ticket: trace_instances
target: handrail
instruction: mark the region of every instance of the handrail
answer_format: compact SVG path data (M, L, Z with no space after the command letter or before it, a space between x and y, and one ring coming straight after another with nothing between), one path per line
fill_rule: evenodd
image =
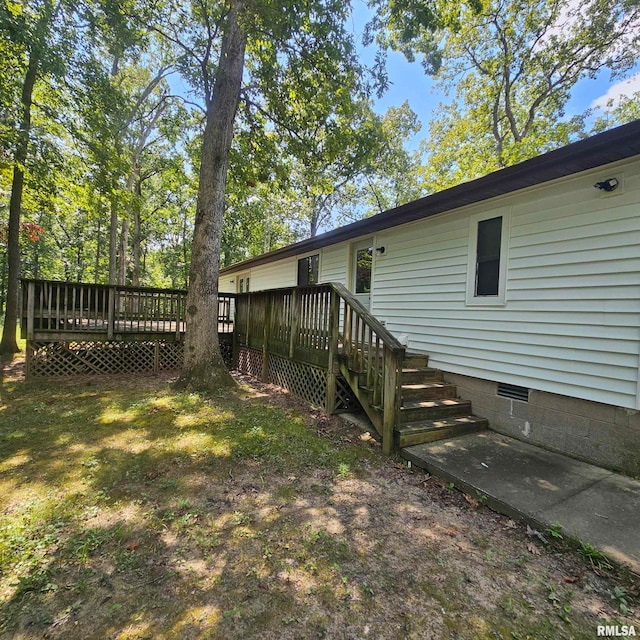
M331 282L330 285L338 294L342 298L349 303L352 308L358 312L384 341L391 349L399 351L404 351L405 347L400 343L376 317L372 315L368 309L341 283L335 283Z
M45 284L69 286L82 286L91 287L97 289L106 289L113 287L119 290L131 291L182 294L187 295L187 289L136 286L128 285L116 285L100 283L75 282L45 279L26 278L22 278L21 282L26 283L32 282L38 284ZM236 294L223 294L233 296Z

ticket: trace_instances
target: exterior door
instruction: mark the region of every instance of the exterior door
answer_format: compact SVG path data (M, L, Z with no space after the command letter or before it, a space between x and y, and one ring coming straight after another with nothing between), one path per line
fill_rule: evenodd
M371 298L373 255L373 240L370 239L353 244L352 252L352 285L351 289L354 295L366 309L370 309Z

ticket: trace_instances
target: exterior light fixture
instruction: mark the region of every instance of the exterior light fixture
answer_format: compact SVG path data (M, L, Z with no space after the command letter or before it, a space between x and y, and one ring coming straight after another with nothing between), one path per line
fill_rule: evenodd
M619 182L617 178L610 178L603 181L595 183L594 187L600 190L607 192L611 192L615 190L619 186Z
M381 246L376 248L376 251L380 253L380 254L384 254L386 249L385 246Z

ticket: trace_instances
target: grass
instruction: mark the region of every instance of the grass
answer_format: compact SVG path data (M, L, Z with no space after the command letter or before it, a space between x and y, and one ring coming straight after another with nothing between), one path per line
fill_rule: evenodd
M563 564L578 560L535 555L520 563L525 537L488 511L471 509L438 484L425 486L424 475L410 473L379 453L379 446L361 440L358 432L293 402L240 390L209 398L179 392L151 378L34 384L8 378L0 388L0 634L23 638L261 638L368 637L553 638L593 637L597 622L594 600L607 615L625 619L611 593L623 593L627 612L633 605L633 589L616 592L614 584L592 575L577 586L563 583L561 572L578 570Z

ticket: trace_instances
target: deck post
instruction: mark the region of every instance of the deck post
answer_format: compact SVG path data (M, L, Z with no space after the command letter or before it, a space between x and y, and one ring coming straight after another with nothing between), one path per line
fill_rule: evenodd
M116 290L114 286L110 286L108 292L108 308L107 331L107 340L113 340L114 338L115 307Z
M337 366L336 358L338 351L340 299L336 291L332 288L330 292L329 315L328 367L325 406L325 413L332 414L335 407L335 402L337 378L336 368Z
M245 325L246 329L245 336L245 344L248 350L250 347L250 324L251 304L252 294L248 292L246 294L246 311L245 309L246 316L246 320Z
M296 343L298 338L299 320L301 311L300 307L301 301L299 289L297 287L292 290L292 314L290 326L289 356L290 360L294 358Z
M30 341L34 340L34 327L35 305L35 282L29 282L27 289L27 340Z
M398 357L394 350L385 345L384 350L384 380L383 413L382 448L384 454L388 455L392 452L394 445L394 429L398 418L399 410L400 395L398 389L400 381Z
M179 341L181 337L182 313L181 315L182 299L181 295L178 294L175 296L176 300L176 319L175 317L176 325L176 341Z
M239 349L238 336L239 327L237 321L237 311L238 307L237 302L237 297L234 297L233 302L233 313L232 336L232 346L231 369L236 369L239 365Z
M263 342L262 355L263 353L262 366L262 382L269 382L269 365L268 361L269 355L269 342L271 327L272 296L271 292L265 292L264 311Z

